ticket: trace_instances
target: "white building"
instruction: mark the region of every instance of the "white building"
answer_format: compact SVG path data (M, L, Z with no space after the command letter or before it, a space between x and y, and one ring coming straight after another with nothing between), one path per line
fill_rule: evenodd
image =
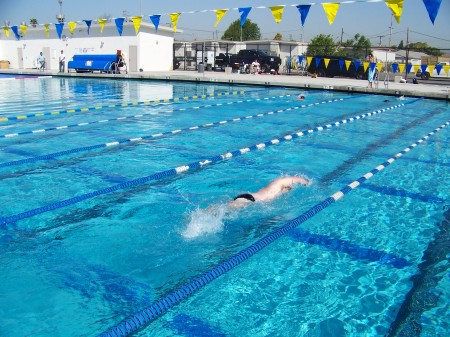
M0 60L9 61L10 68L17 69L35 68L37 56L42 52L46 60L47 69L59 71L59 56L62 49L68 62L76 54L116 54L117 50L121 50L125 55L129 71L167 71L173 68L173 51L174 33L171 27L159 26L157 32L152 23L142 22L138 34L136 34L133 22L124 22L122 36L119 36L115 23L111 22L106 23L101 34L100 25L93 21L88 36L87 25L83 22L78 24L72 35L66 22L60 39L58 38L55 25L51 24L49 28L49 35L47 39L45 28L40 25L36 27L28 26L26 34L21 33L22 37L18 41L13 32L9 29L9 37L6 36L4 30L0 28Z

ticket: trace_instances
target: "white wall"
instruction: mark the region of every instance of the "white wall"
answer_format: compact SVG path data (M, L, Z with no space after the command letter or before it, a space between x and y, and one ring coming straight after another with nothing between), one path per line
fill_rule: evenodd
M45 47L49 48L50 52L46 59L48 69L55 71L59 70L59 54L62 49L68 62L74 54L115 54L118 49L122 50L125 54L125 60L129 65L129 46L136 45L138 52L137 69L141 68L147 71L166 71L172 69L174 32L168 27L159 27L159 32L155 32L153 25L148 23L143 23L137 37L132 22L124 24L123 35L119 36L114 23L106 24L101 34L99 25L92 24L89 36L86 25L78 23L73 35L70 34L66 23L62 35L62 39L58 39L54 26L50 30L48 39L43 27L29 28L25 36L17 41L13 33L7 38L4 33L0 34L0 60L10 60L10 68L17 69L28 69L36 66L36 58ZM23 55L23 67L19 67L18 48L22 49Z

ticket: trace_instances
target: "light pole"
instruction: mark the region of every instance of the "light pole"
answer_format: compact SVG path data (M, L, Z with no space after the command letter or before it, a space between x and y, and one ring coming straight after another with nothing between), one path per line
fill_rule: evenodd
M62 13L62 5L63 1L62 0L58 0L59 6L60 6L60 10L59 15L56 16L57 19L59 23L65 22L64 21L64 15Z

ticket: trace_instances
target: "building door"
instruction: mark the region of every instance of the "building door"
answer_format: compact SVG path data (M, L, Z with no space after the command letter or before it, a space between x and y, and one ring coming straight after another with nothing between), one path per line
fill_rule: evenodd
M43 55L45 59L46 65L47 66L45 66L47 70L52 69L51 64L51 60L50 47L44 47L43 50Z
M23 48L17 48L18 58L18 69L23 69Z
M129 48L129 56L128 71L131 72L137 72L137 66L138 68L137 61L137 46L133 45L130 45Z

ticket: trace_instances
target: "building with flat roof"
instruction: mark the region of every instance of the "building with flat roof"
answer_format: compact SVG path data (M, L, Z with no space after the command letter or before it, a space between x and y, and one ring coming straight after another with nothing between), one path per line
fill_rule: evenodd
M153 24L146 22L142 22L138 34L136 34L133 22L124 22L122 36L120 36L114 22L107 22L101 33L99 24L93 21L88 34L88 26L78 22L73 34L70 34L68 24L65 24L60 39L57 34L55 25L51 24L48 31L48 38L44 25L37 25L36 27L28 26L26 33L19 29L20 39L16 39L15 35L10 29L8 38L4 30L0 28L0 60L9 61L10 68L19 69L37 68L37 57L42 51L46 61L46 68L50 70L59 70L59 56L62 49L68 62L76 54L116 54L117 50L121 50L125 55L125 59L129 71L167 71L173 68L173 46L175 33L171 27L159 26L157 32Z

